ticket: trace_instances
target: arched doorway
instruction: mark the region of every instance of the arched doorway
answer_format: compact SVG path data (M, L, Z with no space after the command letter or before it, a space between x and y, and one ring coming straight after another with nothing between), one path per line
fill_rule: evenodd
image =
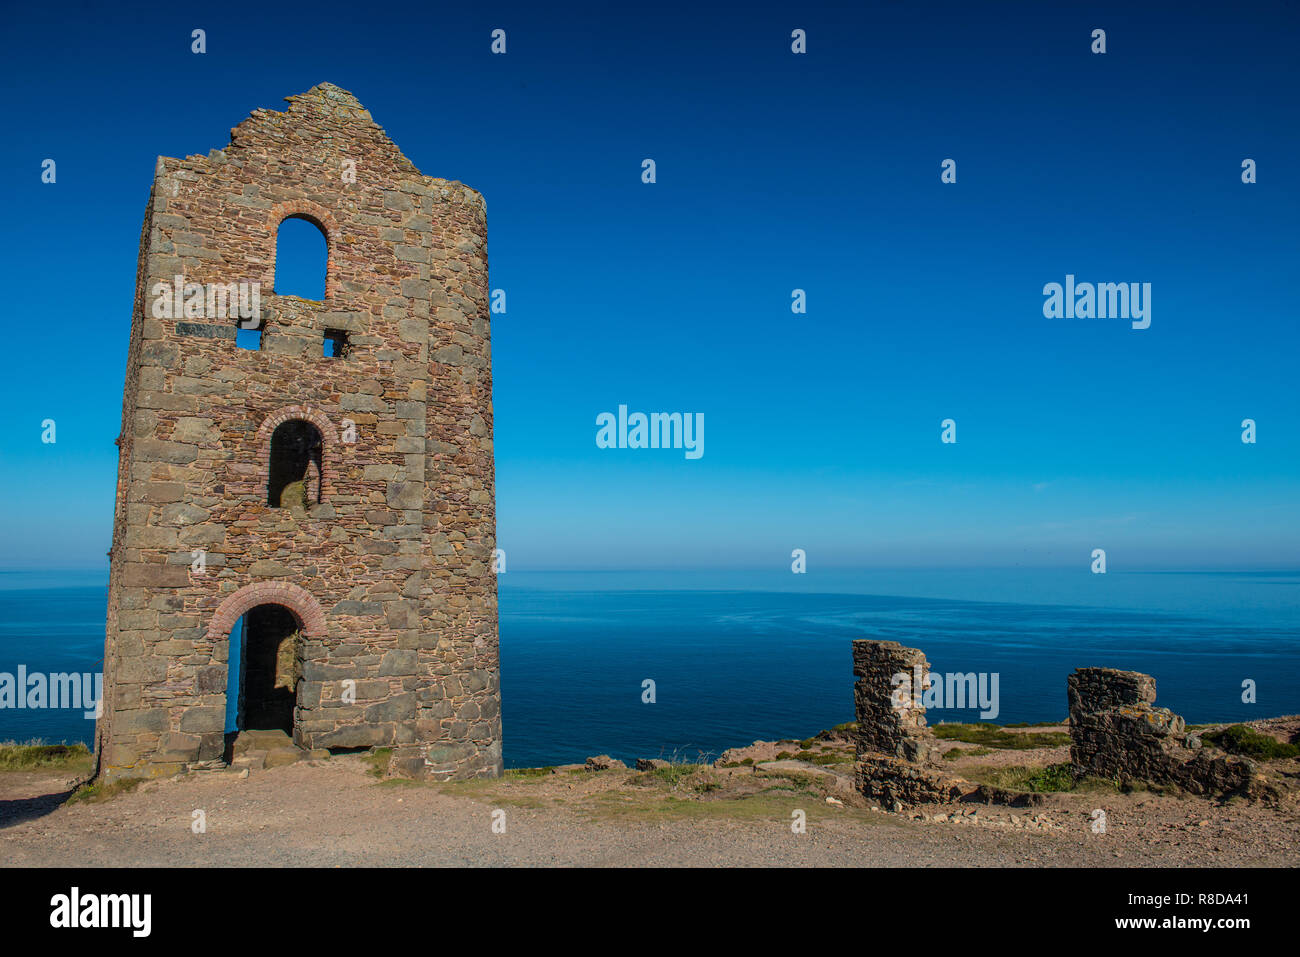
M215 647L223 644L227 666L226 703L227 761L236 750L237 739L255 738L259 747L278 747L301 743L302 696L304 661L310 642L322 640L327 632L324 610L309 591L297 585L279 580L250 583L227 595L214 610L206 634Z
M303 645L304 639L302 625L295 613L282 605L267 603L250 608L235 624L231 632L228 662L226 732L230 735L245 731L280 731L291 738L294 733L299 687L302 680Z

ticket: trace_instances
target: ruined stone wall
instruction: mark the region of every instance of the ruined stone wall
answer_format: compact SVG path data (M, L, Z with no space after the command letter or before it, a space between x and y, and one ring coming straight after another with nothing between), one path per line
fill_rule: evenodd
M290 100L286 113L260 109L232 131L230 146L202 157L159 158L145 229L128 364L105 656L106 704L98 735L103 774L168 773L222 755L229 629L244 611L265 600L285 604L302 622L304 658L294 737L304 749L391 745L399 770L443 776L496 775L501 769L496 590L490 564L495 532L485 207L481 195L462 184L422 176L348 92L325 83ZM237 349L234 318L152 315L153 288L180 275L189 283L261 282L262 350ZM292 417L312 422L323 436L320 500L300 516L267 505L268 450L275 425ZM307 218L319 225L329 244L325 300L316 302L273 294L277 229L288 216ZM341 359L322 356L326 329L347 331L348 351ZM190 570L195 549L205 552L205 572ZM345 679L355 680L356 702L344 702Z
M930 670L924 653L891 641L859 640L853 641L854 693L857 728L855 771L856 786L864 796L892 810L907 804L955 800L962 792L964 782L946 775L930 761L936 750L936 740L926 726L925 709L920 703ZM895 683L895 675L908 675L907 684Z
M929 664L923 652L891 641L855 640L853 644L853 663L856 680L854 693L859 749L914 761L924 757L933 738L926 730L925 708L919 703L929 674ZM895 675L909 675L909 683L901 686L895 684ZM918 685L914 675L921 677L914 697L911 693L912 687Z
M1102 668L1082 668L1070 675L1067 684L1072 744L1070 754L1075 775L1171 784L1198 794L1244 791L1251 786L1257 769L1248 759L1206 753L1196 736L1187 734L1183 718L1155 705L1155 678L1141 673ZM853 641L854 693L857 726L855 776L857 789L869 799L895 811L907 804L971 800L1013 804L1039 804L1042 795L1012 793L1000 788L974 784L945 771L938 759L938 742L927 726L920 695L928 683L929 665L923 652L889 641L859 640ZM909 676L906 682L895 682L898 675Z
M1249 784L1255 769L1249 760L1232 757L1212 757L1201 749L1197 737L1187 734L1183 718L1166 708L1155 707L1156 686L1154 677L1141 673L1104 668L1081 668L1070 675L1067 681L1071 739L1070 759L1076 774L1176 785L1197 794L1240 790Z

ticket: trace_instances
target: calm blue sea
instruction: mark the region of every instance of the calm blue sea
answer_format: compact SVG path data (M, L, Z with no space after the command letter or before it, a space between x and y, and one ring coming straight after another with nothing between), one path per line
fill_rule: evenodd
M508 573L500 579L503 716L507 767L573 762L602 751L627 760L643 756L712 754L759 738L802 737L853 717L850 639L880 636L924 649L935 671L999 673L1001 723L1062 719L1066 713L1065 678L1076 666L1103 665L1144 671L1156 675L1160 702L1195 722L1300 713L1300 571L1089 574L1049 569L847 571L797 576L759 572ZM0 572L0 671L95 671L101 669L105 588L102 574ZM80 712L0 709L0 739L90 740L94 726ZM1241 703L1244 679L1257 682L1258 704ZM931 719L973 720L974 711L931 712ZM642 703L644 680L655 682L656 703Z

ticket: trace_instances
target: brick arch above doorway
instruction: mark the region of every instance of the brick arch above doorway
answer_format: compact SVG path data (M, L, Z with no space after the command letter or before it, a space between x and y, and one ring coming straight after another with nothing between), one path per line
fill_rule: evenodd
M214 642L226 640L237 621L250 609L263 604L276 604L288 608L297 615L304 635L311 638L320 638L326 635L325 612L313 596L300 586L285 582L259 582L244 586L226 597L217 608L207 631L208 638Z

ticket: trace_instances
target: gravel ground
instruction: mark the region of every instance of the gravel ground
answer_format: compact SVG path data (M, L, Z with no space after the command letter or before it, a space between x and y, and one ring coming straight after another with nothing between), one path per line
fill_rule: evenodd
M1023 810L974 806L920 809L895 815L864 807L834 805L806 791L754 793L753 782L770 780L752 769L722 772L721 798L674 792L647 775L615 770L445 785L379 783L360 758L346 757L255 772L245 778L233 772L205 773L150 783L104 802L63 805L70 783L65 774L0 772L0 864L7 866L475 866L1193 866L1295 866L1300 856L1300 817L1292 806L1283 809L1146 793L1054 796L1043 808ZM1107 833L1093 834L1090 813L1095 804L1107 810ZM807 833L792 833L791 810L807 811ZM196 835L190 828L196 808L205 812L207 832ZM493 810L504 811L506 833L493 832ZM940 814L961 818L935 822Z

